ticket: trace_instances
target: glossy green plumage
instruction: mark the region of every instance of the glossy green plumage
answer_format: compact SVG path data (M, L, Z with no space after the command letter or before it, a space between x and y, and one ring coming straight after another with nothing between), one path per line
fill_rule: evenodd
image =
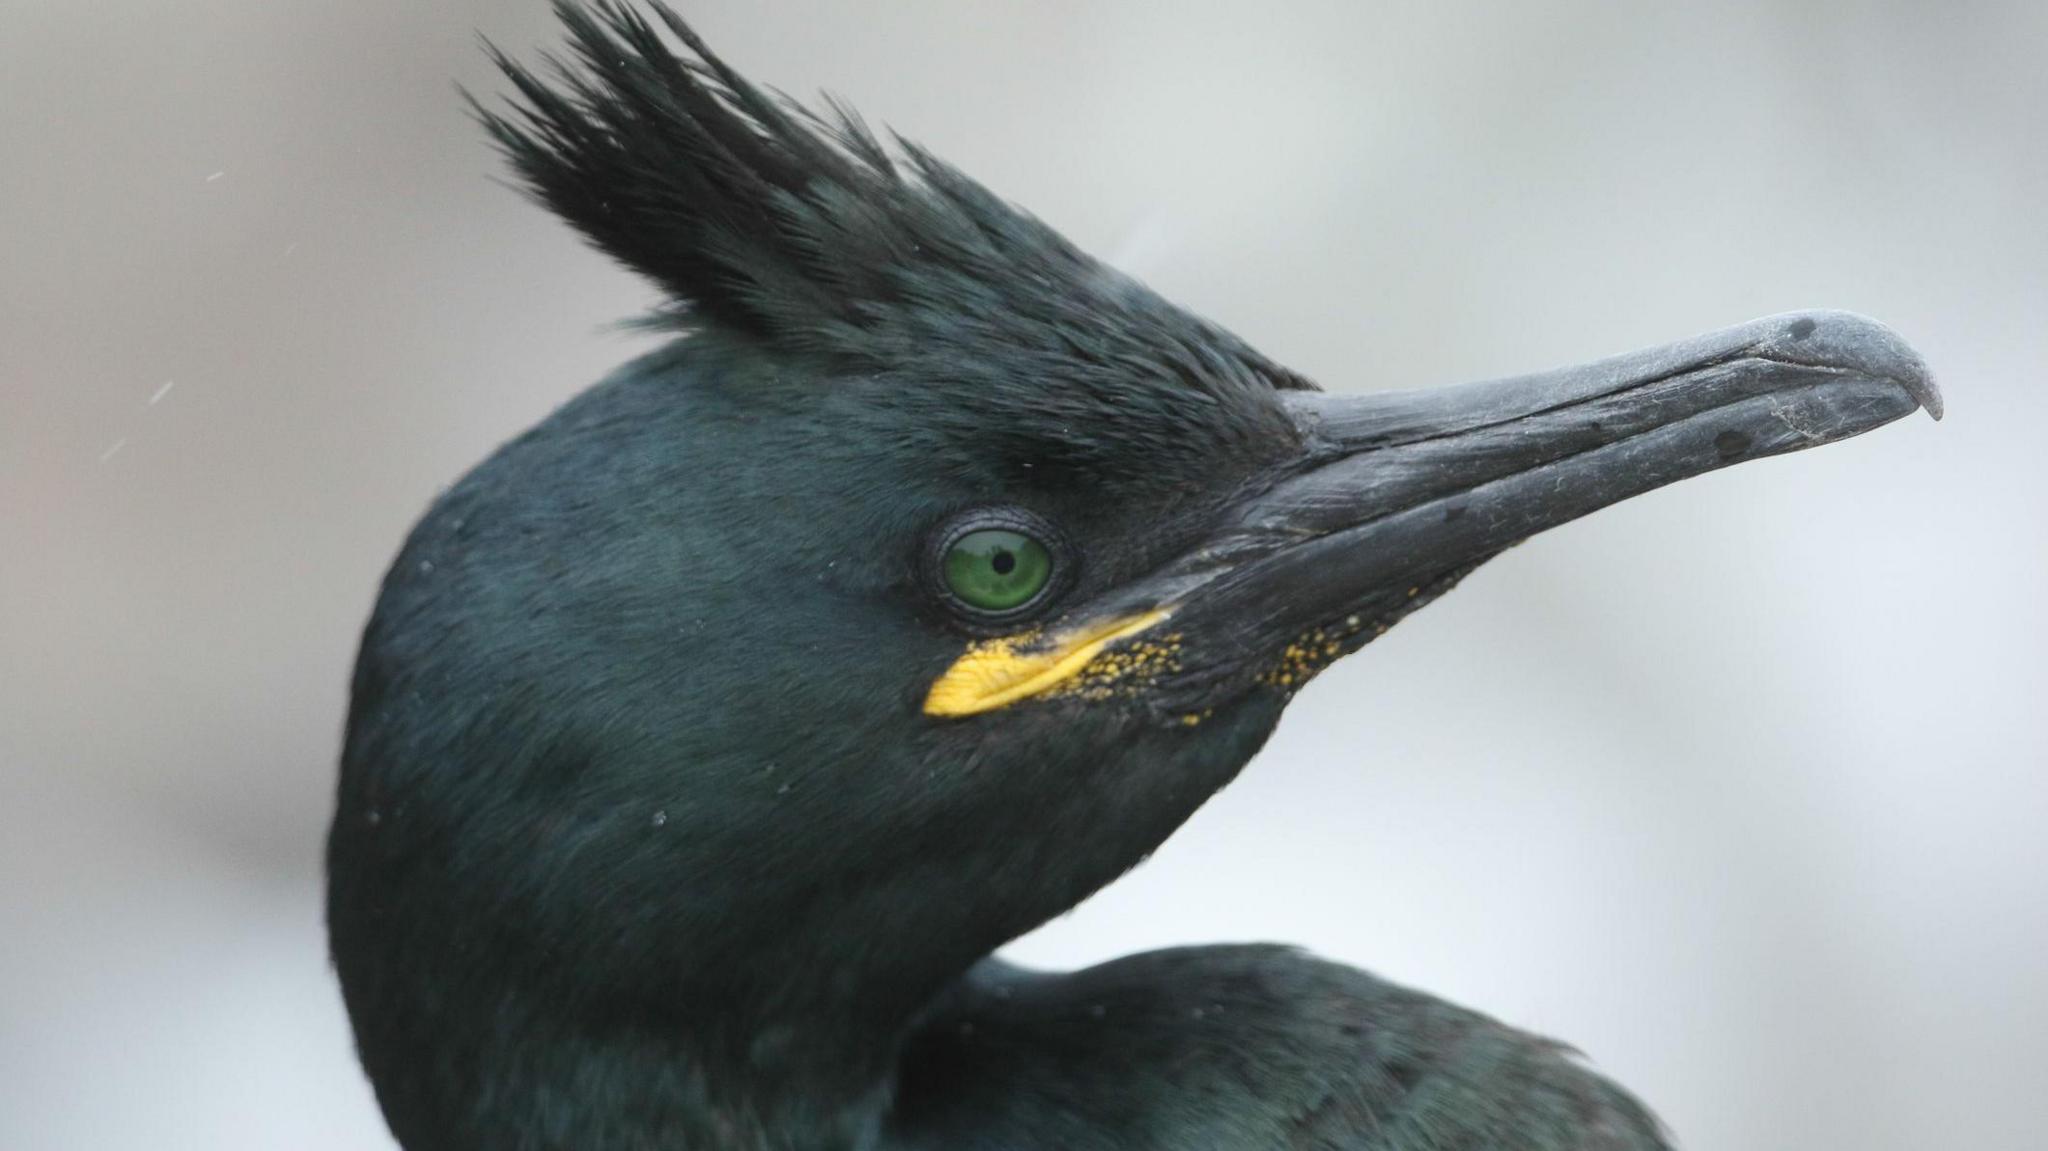
M1428 1151L1439 1148L1640 1149L1664 1147L1657 1122L1637 1101L1586 1069L1570 1050L1461 1008L1290 949L1270 946L1188 948L1137 955L1069 976L1037 975L990 963L976 970L935 1009L908 1050L892 1136L903 1147L962 1149L1037 1147L1090 1151L1197 1148L1305 1148Z

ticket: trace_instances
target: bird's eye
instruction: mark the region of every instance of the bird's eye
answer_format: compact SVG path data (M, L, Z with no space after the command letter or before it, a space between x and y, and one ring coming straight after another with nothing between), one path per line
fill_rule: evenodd
M943 581L948 591L963 604L982 612L1007 613L1028 605L1040 595L1052 580L1053 560L1047 546L1031 536L1008 528L986 528L968 531L953 538L942 557Z
M1056 526L1030 510L1013 506L976 508L943 524L930 538L925 569L931 593L969 630L1009 627L1053 601L1074 579L1073 552Z

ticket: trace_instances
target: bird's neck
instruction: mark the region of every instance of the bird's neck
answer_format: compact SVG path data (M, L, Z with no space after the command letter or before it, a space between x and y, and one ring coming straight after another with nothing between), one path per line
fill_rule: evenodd
M873 1147L894 1094L899 1037L887 1029L822 1018L754 1024L705 1004L702 1015L684 1017L665 1005L619 1003L595 1009L588 1003L503 994L478 997L454 1031L412 1038L440 1045L433 1083L396 1084L380 1076L380 1085L433 1093L418 1099L420 1110L385 1100L401 1140L410 1150L483 1151L515 1146L600 1151L615 1148L727 1148L738 1151L855 1151Z

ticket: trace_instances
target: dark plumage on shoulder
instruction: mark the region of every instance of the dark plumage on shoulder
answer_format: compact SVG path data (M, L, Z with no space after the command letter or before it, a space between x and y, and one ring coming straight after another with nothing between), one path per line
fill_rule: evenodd
M853 111L835 102L822 116L753 84L717 57L678 15L663 5L561 0L557 7L570 32L574 62L553 59L554 85L494 50L525 104L510 113L476 109L532 193L610 255L664 287L673 302L659 319L688 330L717 328L859 371L895 370L970 344L1000 346L1009 357L1042 355L1068 376L1077 370L1165 372L1203 390L1311 386L1220 330L1175 308L917 145L896 138L900 159Z

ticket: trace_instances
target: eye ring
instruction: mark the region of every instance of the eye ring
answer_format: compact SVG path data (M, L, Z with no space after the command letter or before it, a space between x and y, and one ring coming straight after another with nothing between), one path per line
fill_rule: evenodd
M931 535L923 570L932 595L955 619L975 631L996 632L1035 616L1070 586L1076 566L1064 536L1045 518L1018 506L974 508L951 518Z

